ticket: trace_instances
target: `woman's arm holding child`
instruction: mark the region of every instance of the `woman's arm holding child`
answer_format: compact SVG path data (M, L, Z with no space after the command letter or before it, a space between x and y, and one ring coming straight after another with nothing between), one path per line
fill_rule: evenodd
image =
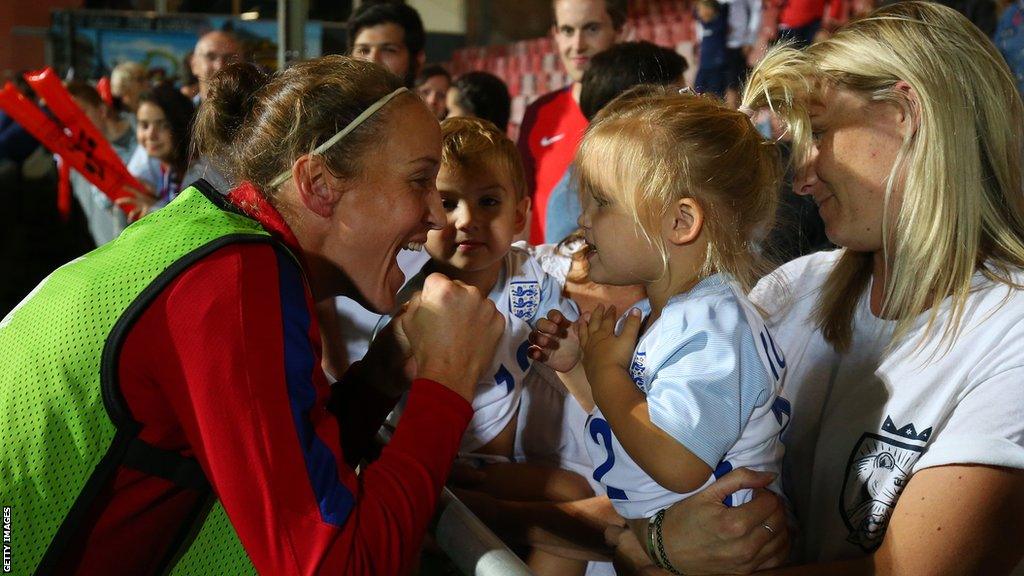
M583 366L595 400L622 446L641 468L663 487L678 493L687 493L699 489L711 475L712 470L704 461L651 421L646 396L637 389L629 374L629 367L640 330L641 318L639 310L633 309L624 321L621 335L615 336L614 329L617 316L614 307L605 310L603 306L598 306L589 319L582 319L579 329Z

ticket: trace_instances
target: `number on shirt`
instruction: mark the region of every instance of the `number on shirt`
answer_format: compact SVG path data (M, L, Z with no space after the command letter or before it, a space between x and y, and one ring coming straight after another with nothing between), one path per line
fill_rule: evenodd
M531 343L527 340L522 343L517 350L516 355L516 359L519 366L522 371L527 371L531 364L531 360L529 359L528 352Z
M780 436L787 429L791 416L791 406L790 402L779 395L774 401L771 409L781 428L780 431Z
M773 375L777 382L780 378L781 369L785 369L786 365L783 355L779 351L767 327L760 332L760 340Z
M591 418L589 425L589 432L592 440L598 443L604 447L607 455L606 460L594 470L593 477L596 481L601 482L605 485L608 498L618 500L628 500L628 498L623 490L603 483L601 479L604 475L608 473L614 465L615 459L612 444L612 431L607 421L601 418ZM598 438L602 439L599 443Z
M494 376L495 384L499 386L503 385L507 387L507 393L511 394L515 386L515 380L512 374L503 365L499 365L499 368Z

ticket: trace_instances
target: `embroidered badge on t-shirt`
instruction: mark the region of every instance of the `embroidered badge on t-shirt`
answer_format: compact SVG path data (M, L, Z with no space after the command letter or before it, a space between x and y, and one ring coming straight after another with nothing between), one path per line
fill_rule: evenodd
M535 315L539 307L540 301L540 286L538 282L534 281L517 281L510 284L509 292L510 298L510 308L513 315L517 318L524 320L532 319Z
M913 466L923 453L932 433L930 427L918 433L911 422L898 430L891 417L887 415L880 434L865 432L854 447L848 463L841 498L840 509L844 523L850 531L847 540L868 552L874 551L881 543L893 510L910 477Z

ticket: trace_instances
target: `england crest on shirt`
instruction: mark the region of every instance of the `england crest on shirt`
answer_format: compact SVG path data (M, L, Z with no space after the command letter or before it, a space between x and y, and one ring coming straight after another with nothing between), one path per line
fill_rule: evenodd
M865 432L854 447L849 460L841 496L840 510L843 520L849 531L847 540L868 552L874 551L881 543L893 510L910 477L913 466L923 453L933 430L929 427L918 434L912 422L898 429L888 415L882 427L883 435Z
M540 284L536 281L512 281L509 287L509 301L511 313L517 318L524 320L532 319L535 315L539 307L540 301Z

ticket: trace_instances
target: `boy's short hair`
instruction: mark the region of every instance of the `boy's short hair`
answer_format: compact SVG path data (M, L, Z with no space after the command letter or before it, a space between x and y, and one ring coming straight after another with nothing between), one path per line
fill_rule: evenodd
M492 123L484 119L467 117L447 118L441 122L442 136L441 162L443 166L456 167L484 167L493 171L503 171L509 175L517 202L526 196L526 184L524 171L518 149L514 143Z
M401 1L391 0L367 0L354 10L348 21L348 44L351 51L354 47L356 38L362 29L392 22L402 28L404 32L403 39L405 46L412 57L424 51L425 41L425 34L423 22L417 10Z

